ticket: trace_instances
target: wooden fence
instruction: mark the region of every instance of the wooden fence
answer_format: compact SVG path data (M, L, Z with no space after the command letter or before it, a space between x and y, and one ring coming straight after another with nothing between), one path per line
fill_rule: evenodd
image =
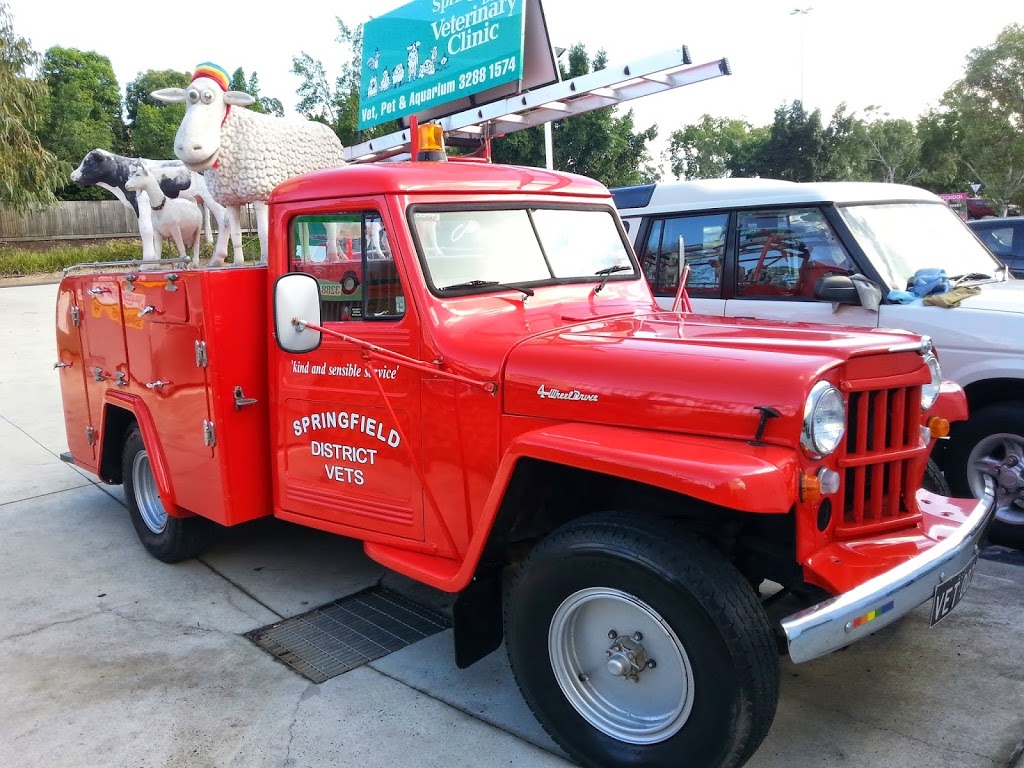
M0 243L9 243L54 240L98 239L139 236L138 223L134 212L117 200L97 201L61 201L47 208L19 213L0 207ZM243 233L255 233L256 227L251 205L243 207L241 221ZM217 229L215 221L210 221L213 232Z

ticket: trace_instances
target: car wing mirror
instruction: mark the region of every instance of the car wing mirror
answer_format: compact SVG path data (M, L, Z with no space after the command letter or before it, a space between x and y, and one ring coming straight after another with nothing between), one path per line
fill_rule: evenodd
M861 301L859 292L853 280L848 275L831 275L820 278L815 285L814 298L838 304L860 305Z
M307 273L288 273L278 278L274 290L274 328L277 344L284 352L299 353L312 351L318 348L322 340L321 331L307 327L307 324L321 326L320 287L316 278Z

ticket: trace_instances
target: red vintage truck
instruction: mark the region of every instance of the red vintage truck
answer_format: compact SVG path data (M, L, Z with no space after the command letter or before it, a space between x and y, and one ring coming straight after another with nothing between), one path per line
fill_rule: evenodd
M540 722L574 759L587 766L737 766L751 757L770 728L778 700L780 643L799 663L855 642L927 602L934 623L953 609L967 588L994 498L952 500L920 488L931 441L942 425L928 417L940 392L940 368L928 341L908 333L771 323L658 310L604 186L570 174L476 162L413 161L353 165L296 178L279 186L270 201L269 264L204 270L135 264L74 267L61 282L55 320L70 461L109 483L123 483L133 523L146 550L167 563L199 555L216 529L268 515L361 540L369 557L411 578L454 594L455 661L465 667L505 642L517 683ZM758 591L770 580L805 609L776 621ZM327 261L327 237L338 238L339 261Z

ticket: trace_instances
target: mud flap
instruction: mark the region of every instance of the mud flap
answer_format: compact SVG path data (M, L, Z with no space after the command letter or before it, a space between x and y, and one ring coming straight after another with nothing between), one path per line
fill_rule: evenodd
M484 658L499 647L503 638L501 574L500 570L490 574L479 574L456 598L453 608L455 659L458 668L464 669Z

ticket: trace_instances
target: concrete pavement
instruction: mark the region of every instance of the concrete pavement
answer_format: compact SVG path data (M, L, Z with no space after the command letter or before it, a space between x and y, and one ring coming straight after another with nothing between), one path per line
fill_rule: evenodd
M56 373L53 314L56 285L0 289L0 672L0 766L417 766L569 765L532 718L514 684L502 651L466 671L454 667L450 632L441 633L320 685L306 681L245 638L243 634L382 581L403 591L414 587L366 559L358 543L269 519L235 529L200 559L170 567L148 556L136 539L119 488L105 487L57 458L67 448ZM967 597L950 617L929 631L926 609L847 650L801 666L783 661L783 690L774 727L749 765L755 768L806 766L937 766L1003 768L1024 732L1024 671L1019 656L1024 618L1024 557L1003 551L1002 562L983 560ZM450 598L420 587L418 597L443 608Z

